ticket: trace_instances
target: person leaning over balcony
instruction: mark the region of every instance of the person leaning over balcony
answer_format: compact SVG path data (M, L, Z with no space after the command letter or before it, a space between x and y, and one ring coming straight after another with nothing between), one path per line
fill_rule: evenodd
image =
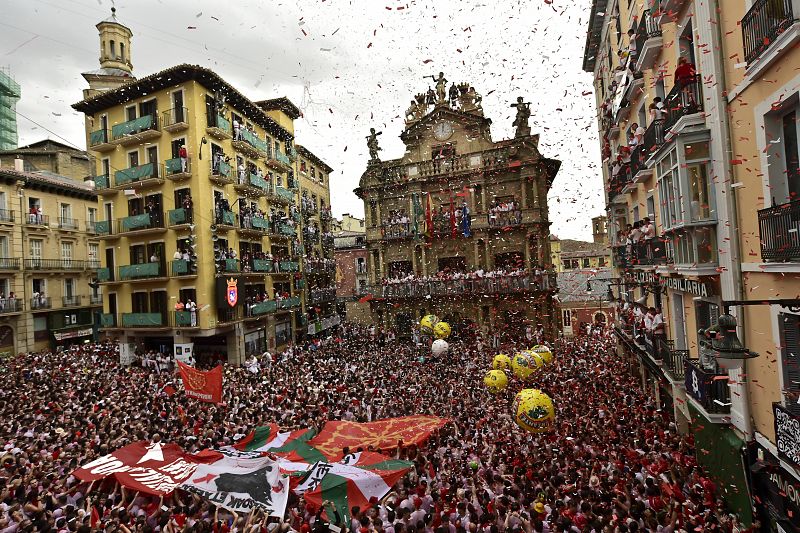
M686 107L696 105L695 97L690 88L690 84L695 80L697 74L695 65L689 61L686 57L679 57L678 64L674 74L674 84L680 87L682 96L681 101L682 106Z
M176 250L173 256L173 260L181 260L183 256L180 249L176 249Z
M653 243L653 239L656 237L655 226L648 217L645 217L641 228L642 232L642 238L645 250L645 253L648 258L652 258Z
M628 255L632 261L636 261L638 258L638 245L642 237L641 225L641 221L636 221L633 226L628 236Z

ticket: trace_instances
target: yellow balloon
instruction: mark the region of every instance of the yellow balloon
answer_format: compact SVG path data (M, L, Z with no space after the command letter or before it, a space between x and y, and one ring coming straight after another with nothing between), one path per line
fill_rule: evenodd
M507 355L502 353L496 355L493 359L492 368L501 370L510 369L512 364L511 358Z
M505 373L501 370L494 369L487 372L484 378L484 383L490 392L495 394L505 389L508 383L508 379Z
M547 346L541 345L537 345L530 350L537 353L546 364L552 364L554 357L551 351Z
M448 323L444 322L439 322L434 325L433 330L434 335L438 339L443 339L448 338L451 332L451 328Z
M517 424L524 430L535 433L541 433L549 431L553 429L555 420L555 412L553 403L551 399L548 395L537 389L523 389L516 396L512 406L514 417Z
M515 354L512 360L512 369L515 376L521 379L526 380L530 378L539 368L541 365L541 359L534 359L531 354L526 351L522 351Z
M423 317L420 321L420 329L422 333L427 334L432 334L434 326L439 322L438 316L430 314Z

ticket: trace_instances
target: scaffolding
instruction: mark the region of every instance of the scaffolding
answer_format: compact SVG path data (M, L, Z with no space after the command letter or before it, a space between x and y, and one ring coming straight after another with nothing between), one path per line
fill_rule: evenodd
M16 104L21 95L19 84L11 77L9 69L0 68L0 150L10 150L18 147L18 140L16 114Z

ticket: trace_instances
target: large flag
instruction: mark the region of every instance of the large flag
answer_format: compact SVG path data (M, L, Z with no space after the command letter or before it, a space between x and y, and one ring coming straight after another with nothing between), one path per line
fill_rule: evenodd
M294 472L293 490L296 494L304 496L305 501L319 507L326 500L331 501L346 523L350 520L351 509L356 505L363 509L368 507L371 498L381 500L414 464L408 461L395 460L375 452L361 452L347 455L337 462L318 461L312 464L293 462L286 459L279 459L279 463L283 471Z
M428 239L432 239L434 235L433 222L433 210L431 202L431 197L430 193L426 193L425 206L425 234Z
M420 234L419 227L419 218L423 215L423 211L420 198L420 193L412 193L412 223L413 231L415 238L418 238Z
M241 451L266 452L286 457L295 461L311 463L326 459L324 455L307 443L316 435L315 429L304 429L286 432L280 432L275 424L267 426L258 427L248 435L234 444L234 448Z
M138 441L92 461L76 469L72 474L78 479L89 482L102 480L111 477L127 488L144 493L159 496L169 494L181 483L191 476L204 458L188 454L177 444L152 443L145 441Z
M180 488L195 493L221 507L236 512L249 512L256 508L260 508L269 516L282 518L285 512L290 484L288 477L281 473L278 463L271 458L258 452L225 451L221 453L216 451L208 451L203 454L217 457L214 462L199 465L192 475L181 483Z
M206 402L219 403L222 398L222 392L223 372L221 364L209 371L204 371L198 370L178 360L178 365L183 382L186 395Z
M371 446L375 451L391 451L397 448L399 440L403 439L403 446L425 442L432 432L444 426L449 420L422 414L404 417L387 419L366 423L362 423L343 421L331 421L326 423L319 435L310 440L308 444L320 452L330 460L337 460L343 456L343 448L348 447L352 451L360 447L366 449Z

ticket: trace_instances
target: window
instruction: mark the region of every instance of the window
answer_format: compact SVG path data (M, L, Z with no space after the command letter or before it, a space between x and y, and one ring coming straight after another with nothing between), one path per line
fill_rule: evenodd
M64 291L63 296L66 298L74 298L75 296L76 280L73 278L65 278L64 281Z
M99 244L95 243L89 243L88 246L88 252L87 250L88 259L91 263L90 267L99 267Z
M7 207L7 197L6 192L0 192L0 210L6 211Z
M678 200L680 197L678 173L678 163L677 150L673 149L669 154L656 165L658 184L661 196L660 200L661 204L661 221L663 229L668 229L682 221L682 211Z
M588 268L590 265L590 259L588 258L583 258L582 263L583 268Z
M563 326L566 327L571 327L571 321L572 317L570 309L563 309L562 312L562 316Z
M67 264L72 261L73 251L73 242L61 241L61 259Z
M9 257L9 240L7 236L0 236L0 258L5 258Z
M598 265L599 267L603 267L607 266L607 262L606 257L602 256L598 258Z
M778 317L781 340L780 344L781 350L783 379L784 403L787 410L796 415L800 415L800 316L791 314L778 313Z
M780 205L800 199L800 154L798 128L798 120L800 113L800 97L796 93L784 98L779 109L774 109L764 116L764 127L767 143L769 185L772 205Z
M125 47L124 43L120 43L120 56L119 58L124 61L125 59Z
M364 258L357 258L356 261L356 273L361 274L365 274L366 272L366 259Z
M316 177L316 169L313 165L311 168L310 175L312 179L315 179Z
M128 159L129 167L135 167L139 165L139 156L138 151L133 151L135 152L130 152L128 155Z
M39 239L30 239L29 244L30 248L30 252L31 258L36 259L41 259L42 255L43 245L43 241Z
M72 219L71 204L60 203L60 216L63 222L71 221Z
M116 51L116 44L114 40L111 40L110 43L110 54L112 58L115 58L117 56Z
M300 165L300 171L303 172L307 172L307 164L305 160L301 160Z
M135 105L130 106L126 107L126 115L128 122L137 118L137 109Z
M40 297L44 297L47 293L46 288L46 280L39 278L32 278L32 291L34 294L39 293Z

